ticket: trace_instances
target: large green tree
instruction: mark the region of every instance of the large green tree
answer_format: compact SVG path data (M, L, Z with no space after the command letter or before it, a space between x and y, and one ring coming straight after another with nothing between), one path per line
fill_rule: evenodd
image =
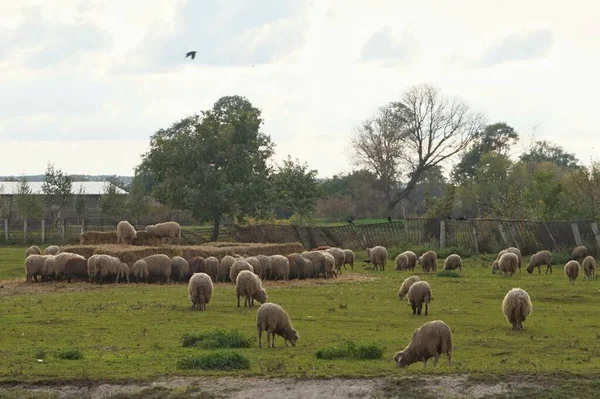
M24 218L38 218L44 216L44 204L40 198L39 194L33 193L25 176L22 176L18 183L17 194L15 197L15 205L20 216Z
M44 194L44 200L48 209L56 212L56 219L60 219L62 210L71 203L72 195L72 182L71 177L63 173L60 168L55 168L53 164L49 163L46 170L43 184L42 185L42 190Z
M288 156L278 168L272 176L272 185L278 210L288 217L295 214L302 216L307 216L313 213L317 201L321 195L320 187L316 181L317 171L309 168L306 163L300 163L298 160L294 161Z
M211 109L183 119L166 129L159 130L151 138L150 151L143 156L142 162L137 169L137 173L152 177L145 180L152 183L152 193L160 201L174 208L189 211L198 222L213 222L212 240L218 239L219 229L223 217L262 216L271 206L268 177L271 171L267 163L273 152L273 145L269 136L259 131L263 122L260 110L252 105L246 98L239 96L227 96L219 99Z
M568 152L560 146L544 140L535 142L530 150L520 156L521 161L529 163L533 163L550 162L565 168L575 168L579 167L579 161L574 154Z

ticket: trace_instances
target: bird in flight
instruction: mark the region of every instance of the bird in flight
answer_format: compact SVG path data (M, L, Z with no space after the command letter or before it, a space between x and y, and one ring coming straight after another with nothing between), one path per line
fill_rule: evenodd
M190 51L186 53L186 57L185 58L191 57L192 61L193 60L195 59L196 51Z

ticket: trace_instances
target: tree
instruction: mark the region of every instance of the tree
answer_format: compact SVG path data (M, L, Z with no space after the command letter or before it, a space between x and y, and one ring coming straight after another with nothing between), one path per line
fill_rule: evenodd
M289 156L272 176L272 181L276 204L279 209L289 217L295 214L303 216L309 215L314 211L316 203L321 195L321 191L316 179L317 171L309 168L306 163L301 164L297 159L295 163Z
M260 111L242 96L227 96L219 99L211 109L183 119L167 129L161 129L152 136L149 152L144 155L137 173L151 176L153 195L160 201L174 208L189 211L198 222L212 221L213 225L212 239L217 240L222 217L262 216L272 206L268 189L270 169L266 163L273 153L273 146L269 136L259 131L263 122Z
M81 184L78 190L77 195L75 195L74 208L79 219L82 219L85 214L86 209L87 205L86 198L86 193L84 188Z
M20 216L24 218L38 218L43 216L44 212L44 206L39 196L32 191L25 176L21 177L17 190L17 194L15 197L15 202L17 210Z
M535 142L532 148L528 152L521 155L519 160L529 163L533 163L550 162L565 168L575 168L579 167L579 161L575 155L564 150L561 146L553 144L544 140Z
M47 208L56 211L56 219L60 218L62 209L70 202L72 194L72 182L71 178L63 173L61 169L55 169L53 164L49 163L46 170L42 189Z
M104 192L100 197L99 201L99 205L103 214L107 216L115 218L122 215L126 205L126 200L125 195L119 193L119 188L113 183L109 182L109 183L105 185Z
M127 200L127 208L129 211L129 215L137 222L139 218L145 216L149 213L150 207L149 199L146 191L142 181L135 179L129 187L129 194Z

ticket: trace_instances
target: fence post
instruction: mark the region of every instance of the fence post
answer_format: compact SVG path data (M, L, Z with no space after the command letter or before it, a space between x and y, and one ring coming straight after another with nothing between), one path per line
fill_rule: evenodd
M583 245L579 229L577 222L573 222L572 224L571 222L571 226L575 240L577 246L579 246Z
M497 227L500 232L504 243L506 247L510 246L509 242L508 244L508 239L503 227L501 223L498 223Z
M472 232L474 239L474 245L475 253L478 254L479 254L478 241L477 231L475 222L473 220L472 223Z
M23 242L25 244L27 244L27 236L28 224L28 220L26 219L24 219L23 230L24 235Z
M440 244L440 248L445 248L445 239L446 233L445 224L445 220L441 219L443 220L440 220L440 238L439 236Z
M598 226L596 222L593 222L591 225L592 229L596 239L598 249L600 250L600 232L598 228Z
M83 219L81 223L81 233L82 235L85 231L85 219Z
M555 249L557 246L556 242L548 227L546 223L544 223L544 226L547 232L553 243L553 248L551 249Z
M41 222L41 243L44 244L45 242L45 219L42 219Z
M4 228L5 242L8 246L9 236L9 226L8 219L4 219Z

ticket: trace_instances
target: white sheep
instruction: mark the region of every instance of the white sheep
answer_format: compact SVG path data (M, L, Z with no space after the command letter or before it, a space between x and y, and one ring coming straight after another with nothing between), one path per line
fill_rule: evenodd
M592 256L586 256L583 261L582 266L584 273L585 278L588 279L595 277L595 271L596 265L595 258Z
M434 250L430 250L421 255L417 260L422 267L425 273L431 272L435 273L437 269L437 255Z
M132 245L134 241L137 236L137 232L133 225L132 225L127 221L120 221L117 225L116 232L117 230L117 240L118 244Z
M39 247L34 245L28 247L25 253L25 258L26 258L31 255L41 255L41 251Z
M249 264L246 260L242 259L237 259L233 264L231 267L230 272L230 280L235 284L237 277L238 274L243 270L248 270L254 273L252 265Z
M229 278L231 266L233 265L236 260L237 259L232 256L228 255L225 255L220 261L219 267L218 280L224 282L228 280Z
M520 288L513 288L505 296L502 303L502 310L508 323L512 325L512 330L520 330L523 328L522 324L530 314L532 310L532 305L531 300L527 292Z
M407 255L402 253L400 255L399 253L395 259L395 269L396 271L400 271L407 270L409 262L409 259Z
M495 275L496 270L500 271L503 277L511 277L516 271L518 267L518 259L517 255L511 252L505 252L498 261L494 263L492 271Z
M270 255L271 261L271 275L274 280L288 280L290 268L289 261L285 256L281 255Z
M205 273L194 273L191 277L188 284L188 289L189 297L192 303L192 307L200 310L201 311L206 310L206 306L211 300L213 292L213 284L209 275Z
M542 250L544 251L540 251L533 255L531 257L527 267L527 272L531 274L536 266L538 269L538 273L541 273L540 265L547 265L546 272L547 274L549 270L552 274L552 256L550 252L546 250Z
M237 306L240 307L240 297L245 296L244 308L245 306L254 307L254 300L256 300L262 304L265 303L268 297L261 284L260 278L252 272L248 270L243 270L237 275L236 282L236 286Z
M141 259L135 262L132 266L130 270L130 274L131 274L135 277L136 281L137 284L139 281L148 282L148 277L149 273L148 271L148 267L145 261Z
M430 358L434 358L434 367L436 366L440 355L446 354L449 367L452 363L452 356L453 344L452 333L448 325L440 320L434 320L424 324L413 332L409 345L401 351L395 354L394 359L398 368L403 368L419 361L423 362L424 368Z
M462 272L462 261L461 257L457 254L450 254L444 261L444 270L452 270L459 269L460 272Z
M44 249L44 255L55 255L59 253L60 249L57 245L51 245Z
M419 277L419 276L414 275L405 279L398 292L399 299L402 301L407 294L410 288L415 282L420 281L421 281Z
M178 222L168 221L170 222L165 222L147 226L145 230L149 233L159 238L167 238L180 240L181 236L181 227Z
M373 269L377 271L379 267L383 272L385 269L385 264L387 260L388 256L388 252L386 248L382 246L376 246L372 248L366 248L366 252L369 262L373 264Z
M340 273L341 275L341 269L344 265L345 259L345 253L343 249L335 247L333 247L328 249L325 251L329 253L334 257L335 261L335 267L336 273Z
M344 259L344 267L347 271L347 269L346 265L350 265L352 270L353 270L355 258L355 256L354 252L350 249L344 249L345 258Z
M169 283L171 279L172 269L171 259L167 255L163 254L155 254L143 258L147 266L148 270L148 277L153 278L165 279L165 283Z
M579 274L580 266L579 262L576 260L570 260L564 267L564 271L565 275L568 277L570 284L574 284Z
M267 341L268 347L274 348L274 338L276 334L282 337L286 346L288 341L294 346L299 338L299 333L293 328L288 314L281 306L273 303L263 303L257 311L256 324L258 333L259 347L262 347L262 331L267 331Z
M432 295L431 288L429 284L425 281L415 281L410 287L407 294L408 303L409 303L413 311L413 315L421 315L422 307L425 303L425 317L428 313L428 308Z
M49 258L49 255L42 255L32 254L34 255L27 256L24 263L26 276L26 282L30 282L33 278L37 283L38 281L37 276L43 276L43 268L45 260Z
M175 256L171 258L171 268L172 266L171 275L171 280L174 282L179 281L183 281L187 279L189 275L189 264L185 258L179 256Z
M260 261L261 265L260 269L260 273L258 273L259 276L262 280L271 279L272 263L270 256L260 254L255 257Z

